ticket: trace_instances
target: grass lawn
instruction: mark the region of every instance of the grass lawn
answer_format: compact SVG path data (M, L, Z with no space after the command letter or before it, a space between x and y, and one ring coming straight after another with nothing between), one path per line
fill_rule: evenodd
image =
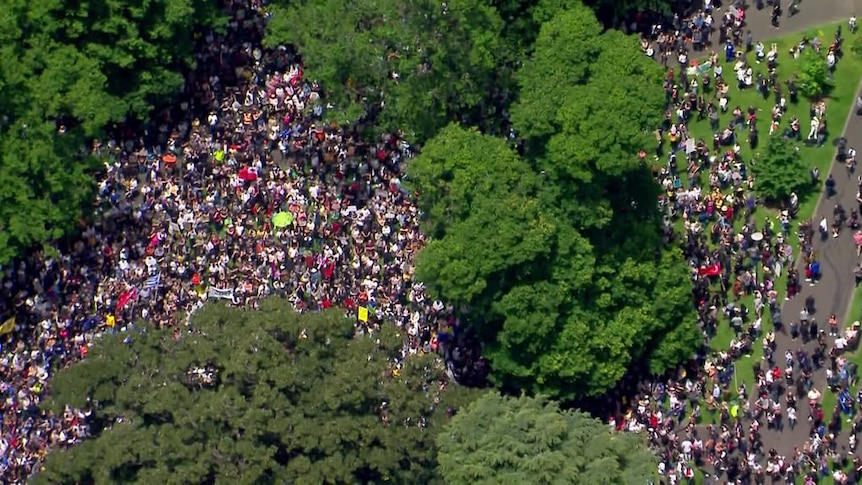
M831 168L835 151L832 141L841 136L849 112L854 106L857 86L862 75L862 59L849 50L855 39L843 28L844 41L843 45L844 55L838 63L834 78L834 88L828 93L827 104L828 142L821 148L799 145L804 162L809 168L818 167L824 181ZM719 52L725 78L731 84L728 112L720 115L719 126L722 130L729 122L734 107L738 106L745 112L749 106L754 106L758 112L759 149L767 143L774 98L771 94L766 100L753 89L739 90L736 85L733 63L724 63L724 52ZM839 24L835 23L813 28L769 41L764 41L767 52L774 42L778 47L778 79L782 84L796 73L800 63L789 54L790 47L796 45L806 34L810 40L817 37L823 46L823 56ZM762 358L762 342L754 342L752 356L737 360L737 382L744 382L750 391L754 388L751 366ZM808 134L809 104L808 100L800 99L798 104L789 104L789 108L783 119L781 133L794 115L799 119L803 136ZM800 209L796 222L804 221L812 217L821 193L820 186L806 193L800 193ZM734 333L725 320L719 326L716 334L710 343L712 350L726 351ZM710 147L713 134L708 120L690 122L689 130L696 139L704 139ZM776 211L760 207L755 211L758 227L762 227L766 218L778 217ZM757 149L753 153L744 138L740 143L744 160L757 160ZM862 292L857 292L858 302L854 303L851 321L862 318L859 308L862 303ZM786 285L786 278L780 278L775 284L782 301ZM798 253L795 224L787 237ZM756 73L767 74L766 62L752 65ZM771 319L765 314L762 328L765 333L772 329ZM749 309L753 308L752 297L746 297L741 300ZM703 94L707 100L717 98L713 89ZM715 418L704 409L703 418L707 423ZM747 57L753 62L755 57L752 51ZM775 218L775 229L780 231L780 225ZM706 178L701 176L701 185L705 186ZM744 137L744 132L737 135Z

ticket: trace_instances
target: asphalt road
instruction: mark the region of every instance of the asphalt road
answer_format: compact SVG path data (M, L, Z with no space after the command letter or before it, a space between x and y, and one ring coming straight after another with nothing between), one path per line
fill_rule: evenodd
M806 282L797 298L783 302L782 319L786 328L791 321L798 319L806 298L813 295L816 303L816 318L820 328L826 328L829 315L835 312L839 322L851 323L846 320L857 313L850 310L855 285L853 269L858 260L850 229L844 229L838 238L816 239L815 250L821 262L822 279L813 287ZM752 31L755 42L806 30L811 27L841 20L845 21L854 13L862 12L862 0L802 0L799 13L792 17L783 16L778 30L771 25L769 7L759 11L753 7L748 9L746 17L748 29ZM837 194L828 200L823 191L813 218L815 225L825 216L831 223L835 205L840 202L847 211L856 206L857 176L849 177L843 164L837 162L832 165L832 173L836 183ZM767 430L765 426L761 428L765 450L773 449L791 458L795 447L801 447L808 438L807 405L802 399L797 406L799 421L794 431L785 427L784 431ZM850 146L862 151L862 117L856 115L852 108L847 121L830 119L834 137L842 131ZM803 346L801 339L793 341L788 334L778 334L776 338L776 362L783 364L785 351L806 348L810 354L816 346L816 341ZM826 387L825 368L814 374L815 387L824 392ZM737 363L737 372L751 372L751 362L748 358ZM848 443L845 431L839 438L839 447ZM829 151L834 160L835 148L831 145L819 149ZM830 28L823 41L829 43L834 33ZM832 409L824 409L827 421L831 415ZM782 4L786 11L790 0L784 0ZM804 266L799 266L800 275L804 275Z

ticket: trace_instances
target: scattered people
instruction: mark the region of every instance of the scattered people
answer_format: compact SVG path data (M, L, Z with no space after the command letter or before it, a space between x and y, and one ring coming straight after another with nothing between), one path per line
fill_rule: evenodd
M805 121L788 115L789 104L798 103L796 79L778 79L779 48L745 39L744 46L753 46L755 63L766 63L766 74L756 74L741 44L744 22L731 5L723 19L718 44L734 71L727 74L707 41L699 63L692 52L686 65L669 65L664 85L667 104L664 123L658 131L653 171L664 192L658 201L665 214L665 243L680 246L689 263L694 286L693 299L706 348L721 326L728 325L733 335L728 348L703 353L670 380L635 382L638 392L632 401L621 397L610 422L619 430L645 433L660 456L659 473L670 484L690 481L695 469L707 470L714 483L763 483L767 480L812 483L833 473L838 483L848 483L849 476L862 477L862 462L849 449L862 425L857 409L862 403L862 392L852 397L850 390L857 384L857 366L843 355L858 346L859 321L844 330L833 313L823 327L819 326L815 298L808 296L798 317L782 315L781 304L799 296L803 284L815 285L825 276L814 246L817 222L796 220L800 198L794 193L783 202L777 215L758 220L753 215L761 209L751 168L755 161L744 159L742 147L757 148L759 109L733 105L734 90L755 90L765 99L773 99L769 133L795 145L823 146L827 138L827 103L812 104L806 137L800 128ZM858 228L859 207L849 212L837 203L831 219L823 218L819 225L822 239L845 245L844 227ZM783 433L805 425L809 436L788 456L763 446L762 429ZM695 50L693 45L661 31L644 40L658 40L659 50L673 49L678 58ZM823 391L814 385L814 372L825 373L829 391L840 398L834 409L823 408ZM690 123L707 120L714 133L712 140L692 136ZM820 49L820 39L803 37L787 54L792 59L805 48ZM837 183L831 175L822 183L819 174L812 172L812 182L833 197ZM741 358L750 357L759 344L763 357L748 370L737 368ZM850 175L855 168L855 154L846 144L839 148ZM776 336L784 334L794 343L783 355L777 355ZM839 442L842 421L851 422L850 441ZM755 387L748 388L739 375L750 371ZM781 7L773 0L773 22L777 28ZM827 52L840 51L840 33ZM779 294L778 278L787 280L784 295ZM764 319L772 320L774 331L764 332ZM715 417L713 425L702 422L705 413ZM798 258L802 259L804 274L796 272ZM861 232L853 241L862 252ZM817 343L813 351L804 349L809 342ZM857 282L862 280L862 269L857 269ZM697 92L692 86L711 87Z

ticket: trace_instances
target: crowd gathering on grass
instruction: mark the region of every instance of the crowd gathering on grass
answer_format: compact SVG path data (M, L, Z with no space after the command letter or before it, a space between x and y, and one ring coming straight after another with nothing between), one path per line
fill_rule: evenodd
M406 166L421 152L402 131L385 130L370 137L356 126L326 119L330 104L319 82L306 76L306 62L291 45L262 46L268 15L262 2L233 1L226 6L230 18L224 31L200 31L196 39L194 68L185 73L183 98L145 123L118 125L88 147L89 155L105 161L92 218L81 220L79 236L51 249L43 247L5 266L0 289L1 392L0 475L5 483L21 483L38 472L50 450L73 447L90 437L89 422L99 403L54 414L43 406L53 373L83 359L105 335L133 335L149 326L170 330L177 341L192 334L194 313L214 300L253 311L267 298L285 298L298 314L340 308L354 322L357 337L376 336L382 325L396 325L404 341L388 367L397 378L405 360L416 355L438 355L450 379L466 385L486 385L491 368L474 332L460 321L466 308L437 297L416 274L416 256L430 244L423 213L406 178ZM658 185L664 247L660 253L685 260L703 350L671 376L638 381L636 394L614 391L605 396L614 406L602 416L616 432L643 434L657 457L661 483L763 483L769 478L790 483L859 483L862 463L855 453L862 420L857 355L860 325L816 312L816 302L809 296L800 315L782 315L781 306L827 277L815 244L862 245L857 207L835 207L832 220L812 220L818 200L836 186L830 173L836 151L849 176L855 175L855 151L839 133L862 75L862 60L846 52L847 39L856 39L855 20L771 40L753 38L745 23L745 10L730 6L720 11L709 8L642 29L641 52L665 68L663 121L654 132L655 144L630 155L649 168ZM798 427L809 430L789 455L772 449L763 441L763 430L793 430ZM550 138L537 127L535 137L519 134L507 121L506 155L514 159ZM508 304L471 287L495 313ZM506 355L496 343L483 349L501 362ZM794 351L778 352L780 339L792 339ZM474 136L440 130L460 142ZM524 195L538 182L524 175ZM430 161L444 143L429 143ZM68 128L58 120L58 137Z
M708 12L699 12L684 22L675 17L674 32L659 31L641 42L645 55L655 57L668 69L664 88L668 104L665 123L657 133L658 146L654 157L645 151L639 156L654 163L653 170L666 192L660 199L666 214L666 241L679 247L690 264L700 324L708 343L708 353L698 357L696 366L666 382L652 382L613 422L619 428L647 431L662 453L660 471L673 483L711 476L732 483L761 483L768 478L810 483L825 479L840 483L857 483L861 463L855 455L862 394L856 395L858 362L854 361L860 323L838 322L835 315L814 315L814 297L808 297L801 315L782 315L782 304L797 296L803 284L814 286L823 275L813 239L844 236L837 244L855 244L848 235L858 228L857 207L835 208L835 220L811 221L815 201L835 187L834 181L819 176L830 172L835 152L851 174L855 167L855 150L841 138L840 127L853 103L860 67L857 61L841 52L848 25L839 24L771 41L753 39L745 33L744 12L727 8L718 26L718 43L707 44L701 34L714 24ZM801 426L810 431L805 442L794 443L793 456L764 448L759 427L780 430ZM814 54L825 62L824 82L837 91L818 90L813 96L799 96L804 57ZM777 197L757 183L771 176L768 157L778 158L795 180ZM806 343L817 341L814 351L798 350L776 355L776 334ZM815 386L814 374L826 370L826 387ZM835 94L844 106L839 107L828 94ZM850 35L855 35L855 20L850 20Z

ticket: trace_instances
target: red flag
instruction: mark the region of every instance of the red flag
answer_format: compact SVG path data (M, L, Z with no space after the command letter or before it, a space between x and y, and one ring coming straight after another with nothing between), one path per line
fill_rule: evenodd
M721 272L721 265L718 263L714 263L708 266L701 266L699 270L699 275L702 276L715 277L720 276Z
M128 303L133 300L137 298L137 289L133 288L127 291L120 295L117 303L116 310L118 312Z

